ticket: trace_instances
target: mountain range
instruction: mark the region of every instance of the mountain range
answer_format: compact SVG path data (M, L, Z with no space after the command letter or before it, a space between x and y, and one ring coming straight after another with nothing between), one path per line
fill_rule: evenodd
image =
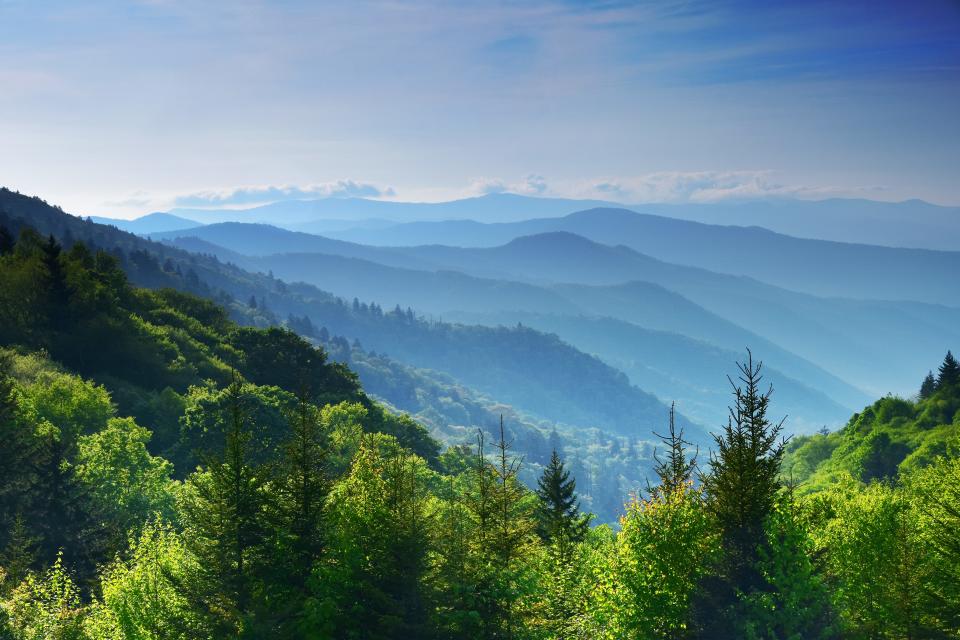
M404 228L403 223L482 220L487 223L517 222L536 218L557 217L593 208L624 208L637 212L716 225L757 226L794 237L886 246L953 251L960 250L960 207L936 205L919 200L896 202L837 198L814 200L769 197L760 199L704 203L668 204L652 203L624 204L610 201L536 197L507 193L494 193L476 197L437 203L418 203L350 198L328 198L277 202L243 209L173 209L167 213L206 224L226 221L259 222L307 232L329 234L363 243L381 244L386 236L389 244L421 244L448 241L429 239L430 224ZM463 235L461 241L472 242L470 235ZM494 244L507 240L500 237Z

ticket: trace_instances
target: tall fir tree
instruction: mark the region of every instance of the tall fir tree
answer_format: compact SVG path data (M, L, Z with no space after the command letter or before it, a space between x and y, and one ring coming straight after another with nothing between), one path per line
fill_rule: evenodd
M580 513L575 481L565 467L557 451L553 450L550 460L538 481L538 532L547 545L547 552L543 569L541 573L543 606L543 625L549 636L560 639L574 637L576 621L583 611L584 603L578 592L578 585L582 584L584 568L578 560L579 545L583 542L588 532L591 515Z
M51 233L41 248L41 259L45 272L44 290L46 297L46 317L49 327L54 330L62 330L67 326L69 319L68 303L69 299L69 289L67 283L66 274L62 260L62 250L61 246Z
M937 388L942 388L957 385L960 381L960 365L949 349L943 361L939 368L939 373L937 383Z
M576 481L570 475L557 451L553 450L550 460L538 481L537 495L540 501L537 513L538 519L538 532L544 540L555 545L561 556L565 559L569 556L571 546L583 541L589 526L590 516L580 513L579 503L576 492Z
M662 460L654 450L654 470L659 480L659 485L651 489L651 493L658 492L665 494L669 494L691 483L697 467L696 460L699 450L692 457L688 458L687 449L692 444L684 439L683 429L677 430L675 418L675 406L672 402L669 413L668 433L664 435L654 433L663 443L667 450L666 457Z
M253 598L265 540L264 488L269 479L267 466L254 463L253 435L245 399L244 382L236 374L229 388L224 425L224 447L220 455L204 454L202 458L206 469L198 471L190 476L180 504L181 517L188 531L187 539L190 550L198 559L199 574L190 586L190 596L204 605L213 621L228 633L251 633L255 618Z
M919 393L919 399L926 399L933 395L937 388L937 384L936 380L931 372L928 372L921 385Z
M735 399L727 424L721 434L714 436L717 451L711 454L711 468L701 478L707 497L707 503L719 527L723 554L716 574L705 581L694 607L695 623L703 637L731 637L743 632L738 603L766 586L760 567L761 546L766 544L765 523L773 511L782 484L779 478L785 443L780 437L783 421L772 423L767 416L772 389L762 392L762 363L755 363L749 350L746 362L738 363L738 382L730 381Z
M3 225L0 225L0 256L5 255L13 251L15 244L15 239L7 227Z
M25 578L36 560L36 544L38 539L30 533L22 513L17 513L13 521L5 547L0 552L0 565L6 573L5 580L0 586L0 593L8 588L12 588Z

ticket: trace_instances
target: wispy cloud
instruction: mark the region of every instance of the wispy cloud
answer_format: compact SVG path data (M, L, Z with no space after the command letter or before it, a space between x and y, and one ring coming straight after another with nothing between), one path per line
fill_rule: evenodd
M497 178L476 178L471 181L468 190L468 195L483 195L497 193L513 193L525 195L540 196L548 193L549 187L545 178L541 175L531 174L521 180L512 182Z
M355 197L372 198L389 197L396 194L391 187L381 187L368 183L357 182L352 180L338 181L305 186L285 185L249 186L220 190L206 190L178 196L174 200L174 205L180 207L214 207L240 205L250 205L281 201L327 198L344 198Z
M821 199L831 197L878 197L887 189L881 186L813 186L784 183L777 179L777 172L770 170L739 170L735 171L676 171L656 172L635 176L615 177L571 182L549 181L538 175L531 175L520 181L487 178L471 181L466 194L514 193L525 195L596 199L627 203L702 203L769 198Z

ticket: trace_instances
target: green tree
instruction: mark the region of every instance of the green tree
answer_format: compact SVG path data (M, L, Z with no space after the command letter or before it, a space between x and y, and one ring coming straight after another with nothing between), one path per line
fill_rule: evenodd
M818 543L824 554L836 604L847 636L869 638L912 638L929 637L932 630L926 615L930 564L928 555L933 549L918 536L920 532L906 496L902 491L882 484L872 484L863 489L834 488L826 505L834 515L820 533Z
M7 534L13 525L16 515L30 508L29 501L34 489L38 449L38 444L34 438L32 425L20 416L19 393L15 388L12 374L12 355L6 352L0 352L0 458L3 462L0 466L0 549L8 540Z
M716 574L705 579L697 599L695 614L696 624L706 637L723 637L742 633L742 612L738 611L738 601L766 587L759 565L761 548L767 544L765 525L774 508L781 487L780 467L785 445L779 438L783 423L772 423L767 416L772 389L761 391L762 363L755 364L749 351L746 362L738 363L739 384L731 380L735 401L730 410L730 417L722 433L714 436L717 451L711 454L711 470L701 476L707 497L707 503L719 527L723 551Z
M254 461L253 431L243 383L237 378L226 390L223 453L205 454L203 458L206 468L196 472L189 477L178 505L187 535L188 548L198 559L198 572L193 584L187 585L194 591L194 595L229 633L252 633L255 624L254 597L265 537L264 488L269 479L268 468Z
M123 535L133 526L141 524L155 513L167 518L173 516L174 498L171 483L172 464L162 458L150 455L146 447L152 435L149 430L136 424L132 418L110 418L105 428L93 434L79 437L77 458L77 477L86 484L101 513L110 514Z
M952 386L960 383L960 365L949 349L943 361L939 368L938 373L937 387L942 388Z
M766 544L759 546L759 569L767 586L745 597L745 637L758 638L809 640L837 637L839 631L825 580L815 562L815 545L794 494L791 490L782 492L766 523Z
M579 596L577 587L582 577L582 567L576 565L578 547L583 541L587 533L591 516L580 513L575 480L571 478L558 453L554 449L550 461L539 478L537 494L539 501L537 513L539 533L548 545L542 579L547 583L541 591L544 595L544 610L545 625L550 636L556 638L573 638L577 617L582 611L583 600Z
M272 542L270 546L271 559L268 564L269 600L273 618L278 619L282 632L288 634L299 625L305 600L309 595L308 584L316 563L323 553L325 539L324 506L330 487L329 453L330 435L323 413L307 401L305 391L298 394L298 405L287 413L291 431L290 437L283 445L271 487L272 500L268 504Z
M425 479L428 472L422 459L402 450L391 436L368 434L363 437L348 474L334 485L327 503L328 541L323 558L311 581L312 596L306 605L302 633L310 637L383 639L425 636L426 613L422 590L428 547Z
M99 590L101 596L92 603L91 611L84 622L84 631L88 637L106 640L187 640L211 637L212 631L179 586L197 573L196 559L188 552L183 536L163 521L152 519L143 526L139 534L131 538L127 552L102 569Z
M668 490L660 489L646 499L636 498L629 504L605 569L598 577L590 608L598 632L605 638L686 638L690 633L690 607L701 579L705 576L718 556L719 542L713 519L704 504L702 492L688 484Z
M936 380L931 372L928 372L921 385L919 393L920 400L929 398L936 391L937 385Z
M581 543L589 526L590 516L580 513L579 503L576 492L576 482L570 475L558 453L554 449L550 460L538 481L537 495L540 501L537 512L538 520L538 530L544 540L554 545L562 557L566 559L572 546Z
M4 593L17 585L24 579L35 562L37 538L31 535L27 527L26 521L21 512L17 513L13 520L6 545L0 552L0 567L5 574L4 580L0 582L0 593Z
M913 474L907 481L918 533L918 544L930 551L930 579L926 582L924 590L930 597L931 624L944 633L960 628L960 460L954 451L948 456L941 457L928 467Z
M664 435L653 433L666 445L667 453L665 459L660 459L654 450L654 470L659 480L658 486L651 488L651 493L657 491L665 493L671 493L680 488L684 488L691 483L696 466L696 459L698 452L688 458L687 449L691 444L683 438L683 428L677 431L675 421L675 407L672 402L669 413L668 433Z
M82 627L84 610L82 605L80 589L64 564L62 556L58 555L49 569L38 575L31 573L13 592L10 597L3 605L14 640L84 640Z

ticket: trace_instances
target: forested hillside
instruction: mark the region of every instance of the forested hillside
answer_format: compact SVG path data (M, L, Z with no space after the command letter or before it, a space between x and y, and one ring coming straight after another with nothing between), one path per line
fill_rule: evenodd
M534 285L560 295L587 315L610 316L649 328L673 331L740 351L746 343L773 349L769 358L780 369L853 410L871 397L889 392L905 393L913 384L911 375L960 337L960 314L952 303L960 292L951 276L954 254L946 254L942 262L925 263L920 280L938 280L942 294L937 305L912 301L915 278L899 288L883 289L879 270L867 268L868 275L881 281L871 298L864 289L851 297L816 296L766 284L768 270L747 257L748 246L767 253L761 230L753 230L755 243L737 241L738 269L754 268L747 277L685 265L668 255L660 260L625 246L614 231L603 236L613 247L564 230L519 237L501 246L474 249L455 246L370 247L276 229L266 232L264 225L212 225L169 235L198 237L233 253L251 251L258 257L246 259L253 269L271 270L327 288L354 286L392 308L399 293L412 290L415 271L424 285L432 272L453 271L476 278L462 281L463 294L450 290L453 277L435 277L441 288L430 308L437 312L476 309L480 300L490 300L493 284L511 282L495 310L559 311L557 299L538 291L533 299L545 301L545 310L524 305L518 284ZM303 251L349 257L365 261L335 261L328 257L269 255L271 251L292 251L282 248L287 242ZM818 282L844 280L845 269L839 266L814 278ZM660 236L659 251L668 253L683 242L682 235L674 240ZM391 283L398 283L397 294L389 295ZM588 229L588 216L576 230ZM899 338L911 334L909 343ZM713 242L723 246L722 236ZM272 241L258 242L261 235ZM680 314L674 325L675 308Z
M602 522L614 522L626 497L641 487L652 466L652 429L663 420L668 408L627 382L623 375L552 337L523 328L493 330L430 322L409 309L384 311L379 305L346 300L301 283L288 284L269 275L248 272L209 256L196 254L151 242L114 228L77 219L41 201L0 188L0 221L15 236L22 227L35 227L69 245L81 239L90 249L102 248L112 255L133 283L152 288L171 288L194 293L222 304L239 324L263 327L285 325L330 347L336 337L350 346L331 348L337 358L352 362L366 385L397 409L419 415L435 436L455 445L471 441L476 428L493 425L499 412L518 416L506 426L518 454L530 458L523 479L531 483L546 454L542 443L555 429L581 480L583 498ZM395 358L399 351L412 354L420 368L448 363L480 383L481 392L435 371L415 371ZM498 343L504 337L527 344L524 353L535 352L538 357L525 359ZM591 372L591 379L569 386L579 369ZM577 424L560 407L590 418L586 424ZM496 393L500 389L523 402L513 407ZM558 382L566 378L565 397L555 406ZM462 411L461 398L488 409ZM702 442L706 431L682 421ZM524 369L525 378L507 370L511 362ZM353 355L373 352L358 359L372 366L359 366ZM572 371L555 365L559 362L581 367ZM612 425L612 431L594 428L602 424ZM548 416L538 415L534 407L544 409ZM609 400L598 404L593 399L602 396Z
M617 528L596 526L579 507L576 481L553 442L533 492L519 481L526 462L516 456L502 423L470 445L442 450L414 420L389 413L367 397L350 371L290 331L239 327L221 308L188 294L132 288L112 255L75 242L68 250L25 227L15 239L0 228L0 450L0 633L3 637L76 639L284 637L353 638L722 638L955 637L960 619L960 515L960 466L949 443L900 471L898 486L845 481L806 497L784 484L782 429L759 365L749 354L736 377L730 422L698 460L672 416L663 425L654 481L628 503ZM924 381L919 417L937 410L928 428L952 412L960 369L949 355L935 380ZM353 360L371 367L375 356L354 350Z
M708 311L677 294L649 283L635 282L609 287L565 285L539 286L530 283L474 277L453 270L433 271L398 268L362 259L322 253L291 253L250 257L194 237L178 237L172 244L191 251L206 253L253 271L269 272L286 281L303 281L342 296L356 295L389 308L402 301L423 312L471 325L514 326L519 322L539 330L559 333L564 341L588 353L592 353L626 373L634 385L677 401L701 425L724 418L726 410L716 391L702 384L704 377L716 375L718 370L703 367L704 361L713 360L719 347L739 352L746 343L763 349L771 361L775 361L778 386L786 392L781 399L799 432L811 432L826 424L841 424L852 409L868 401L869 397L831 374L783 348ZM240 250L254 241L250 225L233 225L231 229L246 228L248 233L243 243L217 232L223 225L207 227L204 237L216 236ZM375 348L394 350L396 346L374 331L364 341ZM659 329L655 335L661 343L655 350L641 347L653 334L648 329ZM607 356L612 351L597 348L598 340L613 346L614 359ZM695 350L700 362L691 368L690 357ZM559 324L574 330L558 331L554 327ZM426 362L427 366L442 367L442 363ZM612 325L617 328L613 332L602 330ZM665 386L670 385L671 393L664 395ZM634 375L646 371L653 375Z
M919 385L916 399L905 399L893 396L882 398L851 417L847 425L838 431L797 438L788 445L785 465L786 473L805 490L814 491L845 482L895 482L928 465L941 456L956 456L960 451L960 367L949 350L937 372L930 372Z

